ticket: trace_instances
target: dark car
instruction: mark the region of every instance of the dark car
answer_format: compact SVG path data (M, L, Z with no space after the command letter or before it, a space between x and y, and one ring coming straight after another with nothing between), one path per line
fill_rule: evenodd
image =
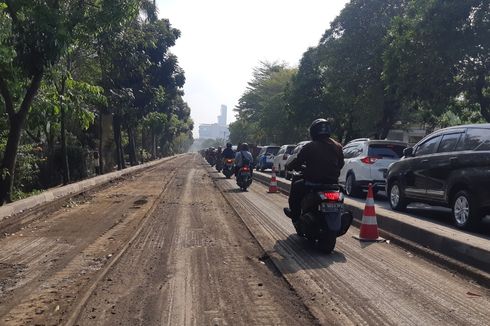
M479 125L471 125L457 126L439 130L427 136L413 147L404 150L404 157L390 166L387 173L387 193L392 209L401 211L405 209L410 202L420 202L434 205L450 207L452 211L452 217L455 225L460 228L472 228L478 225L484 215L490 213L490 124L481 124Z

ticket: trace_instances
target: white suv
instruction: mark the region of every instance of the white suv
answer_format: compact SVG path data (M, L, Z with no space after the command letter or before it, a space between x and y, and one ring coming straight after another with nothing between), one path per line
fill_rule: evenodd
M282 145L277 154L275 155L273 163L273 166L275 170L278 174L279 176L284 177L286 173L285 166L286 162L288 158L292 153L296 146L297 145Z
M365 138L352 140L344 146L343 151L345 164L341 171L339 179L339 183L345 185L346 194L350 196L360 196L363 191L367 189L369 183L373 183L373 191L384 190L386 183L386 172L390 164L400 159L403 155L403 150L409 145L403 142L386 140L372 140Z

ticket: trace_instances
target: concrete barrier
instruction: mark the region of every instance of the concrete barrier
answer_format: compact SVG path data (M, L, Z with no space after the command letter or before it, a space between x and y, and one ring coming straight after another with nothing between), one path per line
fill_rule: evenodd
M134 173L157 165L174 158L178 156L173 156L153 161L119 171L109 173L68 185L44 191L40 194L23 199L6 205L0 206L0 221L9 217L26 211L52 201L76 195L89 190L97 186L99 186L126 175Z
M450 226L436 223L432 220L419 217L416 218L405 214L396 212L376 206L376 210L378 225L382 235L401 238L401 240L411 242L421 250L425 249L445 256L450 259L440 258L444 261L454 260L451 264L452 267L459 268L458 263L465 264L477 270L472 271L472 276L484 276L486 284L490 278L490 237L483 235L474 234L458 230ZM362 218L364 207L364 203L359 202L346 198L345 203L347 208L351 210L354 216L355 224L359 225ZM290 181L282 179L278 181L278 186L281 192L289 195ZM270 180L270 175L258 172L254 172L254 178L258 181L267 185Z

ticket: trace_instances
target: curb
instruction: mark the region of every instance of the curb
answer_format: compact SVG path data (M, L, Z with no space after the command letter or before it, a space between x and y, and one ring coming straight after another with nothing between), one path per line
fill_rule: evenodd
M178 156L172 156L131 167L118 171L113 172L98 176L61 187L46 190L40 194L33 196L1 206L0 207L0 222L12 216L51 202L76 195L89 190L97 186L103 185L111 181L126 175L149 168L177 157Z
M473 235L469 233L461 235L459 231L434 223L429 220L417 219L399 213L376 207L378 226L380 230L388 236L398 238L393 240L410 247L418 252L423 252L433 257L439 254L446 256L448 259L437 257L437 261L443 261L452 267L458 270L464 270L474 276L482 280L486 283L490 282L490 241ZM364 208L364 204L356 202L347 198L345 204L349 210L351 210L354 216L354 221L353 225L360 225ZM254 172L254 179L263 184L268 185L270 179L270 175ZM290 182L286 182L282 180L278 180L278 186L281 192L287 195L289 194ZM471 268L465 268L460 264L466 264ZM478 245L468 243L477 241Z

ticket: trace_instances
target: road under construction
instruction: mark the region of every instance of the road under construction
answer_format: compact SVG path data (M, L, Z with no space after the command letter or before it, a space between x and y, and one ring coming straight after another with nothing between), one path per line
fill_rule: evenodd
M25 209L1 208L14 213L0 219L0 325L394 325L490 325L490 292L483 273L478 277L421 251L397 241L378 243L364 243L354 239L360 230L353 226L346 235L338 239L336 249L329 255L317 251L296 235L290 220L281 211L287 204L287 197L282 193L267 194L268 186L255 181L247 192L240 191L234 181L215 171L197 154L189 154L171 158L79 191L54 200L46 194L44 202ZM489 236L479 234L481 241Z

